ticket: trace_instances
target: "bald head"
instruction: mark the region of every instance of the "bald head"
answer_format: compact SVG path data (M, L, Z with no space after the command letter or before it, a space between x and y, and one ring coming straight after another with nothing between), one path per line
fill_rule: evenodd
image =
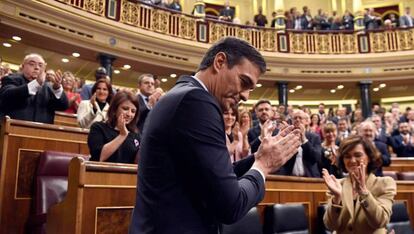
M46 66L46 64L42 56L38 54L33 53L31 54L26 55L21 66L24 77L30 81L37 78L44 73Z

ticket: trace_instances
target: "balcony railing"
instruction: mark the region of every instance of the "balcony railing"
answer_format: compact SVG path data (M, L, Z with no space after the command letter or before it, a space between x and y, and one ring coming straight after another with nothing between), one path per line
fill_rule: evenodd
M249 26L228 23L211 19L198 18L191 15L186 14L145 4L138 1L128 0L55 0L93 14L117 21L124 24L178 38L205 43L213 43L227 36L233 36L244 39L261 51L285 53L308 54L346 54L369 53L377 53L410 50L414 50L414 28L401 28L389 30L361 31L311 31L277 30L270 28L253 27ZM120 12L118 17L109 16L108 12ZM106 4L111 1L117 4ZM108 9L112 7L117 9Z

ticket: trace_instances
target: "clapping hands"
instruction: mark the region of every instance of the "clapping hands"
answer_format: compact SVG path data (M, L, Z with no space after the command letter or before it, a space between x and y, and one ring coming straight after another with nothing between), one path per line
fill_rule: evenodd
M126 123L124 114L120 114L118 117L117 122L117 127L120 132L120 135L125 136L127 136L129 132L129 131L126 126Z
M354 186L353 186L355 190L354 192L358 193L360 195L365 195L369 192L368 191L366 187L366 165L363 163L361 163L354 172L350 172L350 175L353 180Z
M322 172L324 181L330 192L334 197L333 196L333 201L335 204L339 204L341 200L342 192L342 186L339 181L334 175L330 175L328 171L326 169L322 169Z
M255 155L256 160L254 165L262 170L266 175L273 171L278 170L282 166L297 152L300 145L301 145L300 136L300 131L296 129L292 126L283 125L280 129L279 134L275 136L271 136L273 131L275 127L272 123L268 121L263 125L262 132L263 136L261 145Z

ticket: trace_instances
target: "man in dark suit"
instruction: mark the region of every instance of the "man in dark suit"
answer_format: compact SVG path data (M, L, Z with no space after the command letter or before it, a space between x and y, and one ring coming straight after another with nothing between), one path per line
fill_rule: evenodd
M299 144L299 132L290 127L284 129L277 137L265 136L258 152L238 162L233 169L227 148L222 113L232 105L236 105L241 100L247 100L249 93L255 86L260 75L267 70L263 57L248 43L240 39L228 37L219 41L208 50L201 63L195 76L182 76L176 84L154 107L149 114L142 138L139 161L137 198L129 233L172 233L217 234L221 223L231 224L240 219L264 197L264 178L270 171L278 168L294 154Z
M144 125L145 122L149 112L158 101L162 94L163 94L162 89L159 88L155 89L155 83L154 76L151 74L142 74L138 79L138 87L139 91L140 91L138 95L139 105L139 118L137 124L138 129L141 134L143 133Z
M399 20L400 24L400 27L413 27L414 25L414 18L411 16L410 11L410 7L406 7L405 10L405 14L401 16L400 16Z
M391 137L391 144L395 153L396 153L398 157L414 157L414 146L413 137L411 133L410 132L410 127L408 123L407 122L403 122L399 123L399 134Z
M388 145L390 144L390 140L389 137L386 132L384 125L383 125L381 117L378 115L375 115L371 116L371 118L372 121L375 125L377 130L376 138L374 139Z
M382 167L383 166L389 166L391 163L391 157L389 152L387 148L387 145L382 142L378 141L375 140L377 132L375 124L371 121L370 120L366 120L360 124L358 131L358 134L365 139L372 141L380 153L381 154L382 162L382 166L378 168L375 172L376 177L377 176L383 176Z
M298 152L284 165L280 169L276 174L283 175L287 175L307 177L322 177L318 166L321 160L321 141L319 136L311 132L306 131L306 127L310 124L310 116L301 110L296 110L293 114L292 118L294 126L302 131L302 143Z
M230 7L229 2L230 1L226 0L224 6L224 8L220 9L219 15L219 19L222 20L230 22L232 22L234 17L234 10Z
M61 83L62 79L62 75L60 71L56 72L56 73L51 80L51 85L47 85L45 81L46 74L45 73L46 64L42 56L35 54L30 54L25 57L21 66L21 73L10 74L2 79L2 86L0 89L0 117L9 116L13 119L17 119L37 122L53 124L54 121L55 111L62 111L68 109L68 100L63 90Z
M272 109L272 107L270 101L266 100L260 100L256 103L255 108L255 112L259 122L259 124L254 125L248 132L248 140L251 148L251 152L254 153L257 151L261 143L261 140L265 134L264 127L266 122L269 121L273 114ZM277 134L278 133L278 129L276 128L273 132L273 136Z

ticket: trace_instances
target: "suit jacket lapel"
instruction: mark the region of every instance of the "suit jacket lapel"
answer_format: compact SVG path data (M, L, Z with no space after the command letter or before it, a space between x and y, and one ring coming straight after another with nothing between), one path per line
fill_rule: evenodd
M370 173L368 177L366 182L366 186L368 191L372 191L372 189L371 189L373 186L375 179L375 175L372 173ZM355 211L355 218L358 217L359 211L360 213L361 208L359 200L359 196L357 197L358 201L356 202Z
M354 209L353 196L352 192L353 194L351 179L350 177L349 177L344 180L343 189L343 198L344 196L343 203L344 203L343 205L350 211L350 215L352 221L353 220L354 214Z

